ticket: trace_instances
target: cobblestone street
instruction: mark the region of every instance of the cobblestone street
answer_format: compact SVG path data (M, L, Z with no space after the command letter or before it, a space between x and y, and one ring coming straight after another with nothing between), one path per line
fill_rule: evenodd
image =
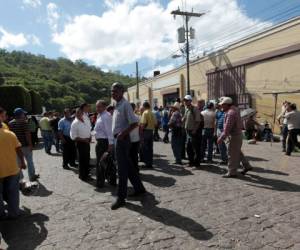
M126 207L112 212L110 207L115 189L107 185L102 189L97 190L92 183L81 182L76 175L76 170L62 170L61 157L46 155L42 149L33 151L37 170L41 175L39 191L33 196L21 196L21 204L24 214L19 220L1 222L1 229L3 240L1 247L14 250L53 249L202 249L300 249L300 153L288 157L281 153L280 144L260 143L256 145L244 145L244 151L254 168L246 177L241 176L237 179L225 179L220 177L226 170L215 165L203 165L198 169L174 165L170 146L157 141L155 145L155 168L151 170L142 169L141 175L149 194L138 200L128 200ZM94 151L91 156L95 157Z

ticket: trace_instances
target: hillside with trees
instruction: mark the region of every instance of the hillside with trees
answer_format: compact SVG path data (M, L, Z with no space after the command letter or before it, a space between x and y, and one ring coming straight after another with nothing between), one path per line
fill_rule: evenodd
M109 99L110 93L110 85L116 81L120 81L129 86L135 84L135 79L131 77L122 75L117 72L104 72L99 68L90 65L80 60L73 62L65 58L49 59L42 55L34 55L29 53L16 51L8 52L4 50L0 50L0 86L9 85L21 85L30 91L34 91L40 94L42 100L42 104L49 110L61 110L65 107L70 107L75 106L83 102L93 103L100 98Z

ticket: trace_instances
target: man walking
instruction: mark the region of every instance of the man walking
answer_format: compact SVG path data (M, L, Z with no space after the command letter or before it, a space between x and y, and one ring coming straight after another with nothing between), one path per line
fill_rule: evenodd
M74 141L71 139L70 135L71 125L73 120L71 116L71 112L70 109L65 109L64 112L64 116L58 123L58 132L60 139L62 143L63 153L63 168L65 169L69 169L68 163L71 167L76 167L75 161L76 157L76 149Z
M229 136L228 155L228 173L222 176L225 178L233 178L237 176L237 170L240 165L240 160L243 164L243 168L242 174L246 174L250 170L252 169L248 161L245 157L241 150L242 145L243 141L242 130L242 123L240 113L238 109L233 105L233 100L229 97L223 97L220 103L222 109L225 113L224 129L217 141L219 145Z
M189 162L189 166L200 166L201 158L201 148L202 134L202 130L200 129L201 117L200 111L195 107L192 104L192 98L189 94L184 97L184 101L186 108L186 109L184 117L183 116L184 127L186 131L187 138L186 145Z
M71 139L75 141L77 147L79 159L79 178L84 181L87 181L89 176L90 162L90 152L91 132L91 128L90 123L86 122L84 119L83 115L83 111L80 107L76 111L76 117L74 121L72 122L71 126L70 135Z
M149 102L145 102L144 101L143 106L144 111L141 117L140 124L141 141L143 154L143 158L146 165L146 168L153 168L153 138L153 131L155 128L157 124L155 117L151 110L150 104Z
M32 152L33 148L29 126L29 125L26 119L26 111L25 111L21 108L16 108L14 111L14 117L16 118L9 122L9 127L12 132L14 132L18 139L21 144L21 149L26 160L28 168L28 173L29 179L31 182L36 181L39 177L40 176L35 174L35 168L33 160L33 154ZM23 179L23 175L21 171L21 179Z
M20 168L25 169L26 167L22 150L21 145L17 138L15 134L7 129L4 129L3 125L0 121L0 219L7 218L12 219L17 218L20 212L19 209L19 176ZM7 213L5 212L4 201L4 196L7 203ZM17 156L20 163L18 167L16 160ZM4 110L0 107L0 113Z
M116 201L112 204L111 209L114 210L119 208L125 205L125 200L127 196L127 183L129 179L133 186L135 191L131 196L137 196L145 193L146 191L140 179L136 169L133 165L131 160L129 156L130 146L130 139L129 134L134 128L138 126L138 122L130 104L123 96L125 90L123 84L119 83L114 83L111 89L112 97L116 102L116 106L113 115L112 129L115 140L116 162L117 160L119 181L118 186L118 197Z
M41 130L41 134L43 139L45 151L47 154L51 154L51 150L53 142L53 135L52 130L50 125L50 121L49 116L52 114L49 112L45 112L39 123L39 125Z

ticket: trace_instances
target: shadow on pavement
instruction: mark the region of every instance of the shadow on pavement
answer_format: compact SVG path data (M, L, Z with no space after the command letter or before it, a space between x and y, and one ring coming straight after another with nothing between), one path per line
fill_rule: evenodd
M195 170L201 170L217 174L223 174L227 172L226 170L216 165L210 164L203 164L202 162L201 166L196 168Z
M45 222L49 220L49 217L43 214L39 213L31 214L31 211L27 208L24 207L24 215L15 220L2 221L0 225L0 231L4 240L8 246L7 250L18 250L16 249L25 250L30 250L35 249L47 238L48 232L47 228L45 226Z
M137 205L132 203L127 203L126 208L139 213L153 220L157 221L166 225L175 227L187 232L190 236L198 240L208 240L213 237L213 234L207 230L201 225L192 219L181 215L171 210L164 208L157 207L158 202L155 198L153 194L148 194L141 200L142 206Z
M294 192L300 192L300 185L299 185L282 180L267 178L252 174L246 174L248 175L242 177L241 179L251 183L253 184L249 184L249 185L257 187L262 188L279 191Z
M258 167L253 167L253 170L251 171L258 173L262 173L273 174L280 175L289 176L289 174L284 172L270 169L266 169Z
M172 178L173 177L157 176L150 174L141 173L140 175L142 180L142 181L147 182L155 186L160 187L169 187L173 186L176 182L176 179Z
M39 186L37 192L32 195L32 196L47 197L51 195L52 195L53 191L48 190L43 184L39 182Z
M184 166L178 166L170 164L168 160L160 159L154 159L154 162L155 168L150 170L154 170L156 171L165 173L170 175L181 176L192 175L194 174L190 171L184 168Z
M264 161L265 162L269 161L269 160L262 158L251 156L247 155L245 156L248 161L255 161L259 162Z

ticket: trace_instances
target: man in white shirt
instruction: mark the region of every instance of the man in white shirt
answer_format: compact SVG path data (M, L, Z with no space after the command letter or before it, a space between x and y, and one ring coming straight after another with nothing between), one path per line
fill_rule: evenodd
M83 103L80 107L80 108L83 112L83 118L86 124L89 124L87 125L91 126L91 121L89 116L90 110L90 105L87 103Z
M215 128L215 118L214 103L210 102L207 106L207 109L201 112L202 117L203 115L204 123L204 127L202 136L202 144L201 151L202 149L201 155L201 159L204 159L206 149L208 150L207 159L207 163L212 163L213 149L214 130Z
M70 135L71 139L75 141L78 150L79 162L79 178L84 181L88 180L89 175L90 161L90 152L91 132L91 128L90 123L89 123L85 120L84 119L83 115L83 111L80 107L76 111L76 117L74 121L72 122L71 126Z
M287 106L287 112L284 116L285 119L286 117L288 129L289 132L287 144L288 144L287 147L286 155L288 155L290 156L293 151L295 146L296 146L299 148L300 148L300 144L298 141L297 136L300 135L300 111L297 110L296 104L291 104Z
M112 133L112 117L110 113L106 111L106 106L107 108L106 102L102 100L98 100L96 103L96 111L98 114L97 119L94 130L95 132L95 137L97 141L96 150L97 161L96 170L97 182L97 186L100 187L103 185L98 182L98 178L101 174L100 163L102 157L105 152L107 152L111 153L113 149L113 143L114 139Z

